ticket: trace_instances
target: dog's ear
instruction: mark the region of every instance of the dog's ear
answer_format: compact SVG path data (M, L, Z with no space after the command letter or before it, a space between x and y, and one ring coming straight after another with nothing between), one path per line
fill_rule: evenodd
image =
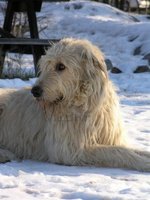
M96 46L92 45L91 46L90 42L87 48L83 48L81 54L81 60L83 61L85 65L89 65L91 67L88 67L84 70L87 71L89 70L89 73L93 74L94 76L95 72L97 76L98 74L105 79L108 79L107 68L104 60L104 56L103 54Z
M104 59L104 57L101 51L95 46L90 43L86 42L83 46L80 46L80 50L78 52L81 58L82 74L81 79L79 84L80 92L78 97L84 101L80 101L85 103L82 103L88 106L88 107L93 105L93 109L94 107L94 106L99 104L102 101L105 94L105 88L107 84L108 80L108 77L106 65Z

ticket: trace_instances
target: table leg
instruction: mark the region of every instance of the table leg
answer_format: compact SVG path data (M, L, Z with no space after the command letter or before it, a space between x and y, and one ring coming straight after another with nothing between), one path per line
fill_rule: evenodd
M3 29L10 33L11 31L13 18L14 12L14 8L12 0L8 0L7 9L6 8L6 13L4 21Z
M0 78L2 76L3 68L5 57L5 52L3 47L4 46L0 47Z
M3 27L4 31L7 31L9 33L11 32L12 24L13 17L14 13L14 9L13 4L11 0L8 0L8 1L5 17ZM0 50L0 77L2 76L3 68L5 59L6 51L5 52L4 47L5 46L1 45Z
M34 9L33 1L27 0L27 10L29 25L31 38L39 38L38 29L37 24L36 13ZM37 76L38 72L38 68L37 64L41 56L42 47L33 47L32 45L33 59L34 59L35 73Z

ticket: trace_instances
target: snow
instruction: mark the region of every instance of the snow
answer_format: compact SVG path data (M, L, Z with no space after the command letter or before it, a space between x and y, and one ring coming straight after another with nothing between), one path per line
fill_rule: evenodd
M125 199L131 200L134 199L147 199L149 192L149 183L147 175L133 171L127 171L119 169L112 169L81 167L71 167L54 165L45 163L41 163L30 161L24 161L20 163L8 163L1 166L0 187L0 199L13 199L17 200L24 199L22 200L29 199L76 199L93 200L116 199L114 200Z
M125 13L107 5L99 3L78 1L74 2L56 3L43 3L42 12L37 14L40 28L47 27L39 33L41 38L53 38L74 37L88 39L100 47L104 53L106 58L108 58L112 61L113 65L118 67L124 72L121 74L113 74L109 72L110 77L117 87L117 92L120 98L122 112L128 135L132 145L137 148L150 151L150 125L149 121L150 117L150 73L133 74L133 72L137 66L144 65L149 66L147 60L143 60L144 55L150 52L150 18L143 15L132 15ZM0 199L6 200L40 200L48 199L57 200L61 199L82 200L140 200L148 200L150 195L150 173L143 173L131 170L105 168L85 167L74 167L62 166L28 160L18 162L12 162L4 164L0 164ZM35 78L28 81L23 81L19 79L6 80L0 80L0 87L7 88L20 88L33 85L35 81ZM139 55L133 56L134 50L141 45L141 51ZM26 64L31 66L31 56L25 60ZM2 25L3 17L0 12L0 25Z
M49 23L44 31L40 33L41 37L53 38L72 37L85 38L91 41L100 47L104 52L106 57L112 61L114 66L118 66L124 72L129 72L134 71L135 68L140 65L147 65L147 60L142 59L145 54L150 52L150 37L149 39L150 26L149 25L150 19L136 16L132 16L128 14L111 7L109 5L97 3L85 2L79 2L77 3L74 2L70 3L63 3L51 4L51 6L47 6L43 7L44 12L40 13L38 17L44 19L41 20L40 27L44 27L48 19ZM136 48L141 46L141 55L133 56L133 53ZM44 17L46 14L47 18L45 20Z

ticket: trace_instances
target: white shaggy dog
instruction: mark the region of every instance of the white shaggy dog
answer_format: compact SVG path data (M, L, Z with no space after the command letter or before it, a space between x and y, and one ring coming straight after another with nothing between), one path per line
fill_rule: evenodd
M111 82L108 78L103 56L100 50L89 42L84 40L68 39L64 39L52 46L42 58L40 64L41 74L32 90L28 89L23 89L19 91L2 89L0 91L0 162L5 162L14 159L31 159L67 165L91 165L103 167L116 167L140 170L141 171L150 171L150 153L131 149L127 147L127 144L124 138L124 133L119 112L119 103L113 86Z

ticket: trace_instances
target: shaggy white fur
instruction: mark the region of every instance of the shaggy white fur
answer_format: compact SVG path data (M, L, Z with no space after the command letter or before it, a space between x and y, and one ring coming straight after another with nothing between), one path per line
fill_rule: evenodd
M124 131L119 110L119 102L114 87L108 77L106 68L102 52L95 46L86 40L68 39L64 39L52 46L40 60L40 64L41 74L32 90L28 89L23 89L19 91L15 90L0 90L0 162L5 162L12 159L32 159L67 165L90 165L108 167L118 167L146 171L150 171L150 153L131 149L128 146L124 136Z

